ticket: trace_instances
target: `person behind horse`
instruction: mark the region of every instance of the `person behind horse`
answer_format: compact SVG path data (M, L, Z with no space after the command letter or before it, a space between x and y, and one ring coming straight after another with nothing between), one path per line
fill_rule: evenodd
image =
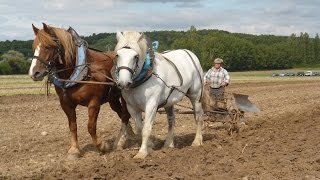
M207 72L204 77L204 82L206 86L207 84L210 86L209 91L210 96L215 99L216 103L218 101L222 101L224 100L224 96L225 86L228 86L230 79L229 72L228 74L227 70L222 67L223 61L224 60L220 58L216 58L213 62L213 67L207 71Z

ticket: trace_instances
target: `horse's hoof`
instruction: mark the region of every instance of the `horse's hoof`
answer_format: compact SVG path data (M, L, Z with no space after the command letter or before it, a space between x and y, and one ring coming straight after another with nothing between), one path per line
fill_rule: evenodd
M114 149L119 150L123 150L125 146L127 139L127 137L126 136L122 136L117 143L118 144L114 144L115 149L114 147Z
M194 141L191 146L201 146L203 144L202 141Z
M80 158L80 154L78 153L74 154L68 154L67 158L68 160L75 161L79 159Z
M103 153L112 151L113 146L111 145L107 142L103 142L101 145L100 152Z
M96 145L96 147L100 152L104 153L106 151L105 142L102 141L101 143Z
M174 144L172 143L165 143L164 146L164 148L174 148Z
M133 157L135 159L145 159L145 157L149 154L145 153L142 153L140 152Z

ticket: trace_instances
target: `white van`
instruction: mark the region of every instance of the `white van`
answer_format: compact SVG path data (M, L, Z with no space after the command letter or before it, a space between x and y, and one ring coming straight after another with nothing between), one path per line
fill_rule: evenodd
M307 76L312 76L312 71L306 71L304 75Z

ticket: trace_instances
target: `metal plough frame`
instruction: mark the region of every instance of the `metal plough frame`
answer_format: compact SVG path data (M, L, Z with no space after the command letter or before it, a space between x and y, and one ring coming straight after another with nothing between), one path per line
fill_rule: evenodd
M244 111L234 108L229 109L227 108L228 109L214 110L204 110L204 114L205 118L204 119L205 123L205 127L206 127L210 128L209 123L212 122L220 122L224 124L228 124L230 126L226 129L230 135L234 132L238 133L239 132L239 128L238 124L244 117ZM194 110L190 107L178 104L175 105L184 108L188 109L190 110L174 109L175 114L194 114ZM157 113L163 114L167 113L162 109L157 111L159 112ZM221 121L217 119L219 115L223 116ZM229 115L229 120L225 120L227 115L228 117ZM228 100L226 97L225 99L226 105ZM230 98L228 99L231 101L234 99Z

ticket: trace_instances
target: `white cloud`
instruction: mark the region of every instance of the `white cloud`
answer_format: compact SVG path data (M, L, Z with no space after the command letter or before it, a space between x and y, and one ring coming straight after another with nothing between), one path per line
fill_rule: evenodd
M320 14L318 10L320 6L320 2L313 0L302 2L295 0L282 0L278 1L274 0L267 3L250 0L239 0L223 2L217 2L209 0L176 0L172 1L166 0L136 0L132 1L126 0L43 0L36 1L32 0L23 0L25 1L14 0L8 1L4 0L0 0L0 40L13 39L32 39L34 35L31 26L32 22L41 27L41 23L45 22L52 25L65 27L72 26L83 35L89 35L93 33L108 32L114 32L118 30L134 29L140 31L165 30L185 30L194 24L198 29L205 28L209 28L225 30L235 32L258 34L288 35L305 31L313 35L318 32L320 28L320 24L315 23Z
M67 10L74 11L83 11L85 14L85 9L95 8L93 9L98 10L99 10L113 7L116 2L116 0L71 0L42 0L41 3L46 10L52 11L56 10L61 11Z

